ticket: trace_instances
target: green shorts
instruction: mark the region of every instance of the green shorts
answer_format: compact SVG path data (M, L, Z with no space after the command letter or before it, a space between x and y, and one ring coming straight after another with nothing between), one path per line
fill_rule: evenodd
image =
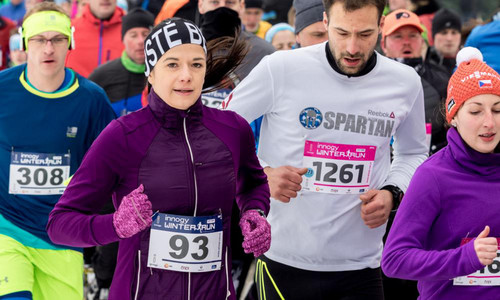
M53 250L32 248L24 246L16 240L0 233L0 297L13 293L32 294L33 299L49 300L79 300L83 299L83 257L82 253L72 250Z

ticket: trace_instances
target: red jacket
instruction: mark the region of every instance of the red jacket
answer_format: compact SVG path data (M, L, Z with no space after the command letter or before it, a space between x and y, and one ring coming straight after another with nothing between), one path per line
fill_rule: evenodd
M121 8L117 7L112 17L108 20L101 20L97 18L92 14L88 5L85 5L82 16L73 20L72 24L75 28L74 38L75 40L75 49L68 52L66 60L66 66L72 69L84 77L88 77L93 70L100 65L112 60L120 57L124 48L121 37L122 19L125 13Z
M0 70L2 70L8 67L7 61L7 57L10 51L9 46L10 33L16 26L12 21L7 18L1 17L0 24L0 56L1 54L0 60L1 58L0 65Z

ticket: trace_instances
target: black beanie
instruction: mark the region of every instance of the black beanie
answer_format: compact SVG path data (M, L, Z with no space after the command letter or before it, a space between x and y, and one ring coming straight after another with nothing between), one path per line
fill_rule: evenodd
M263 9L263 1L261 0L245 0L245 8L258 8Z
M147 28L151 29L154 25L154 16L150 12L145 10L141 8L134 8L125 15L122 19L122 39L127 31L133 28L141 27L142 28Z
M461 32L462 23L459 15L450 10L444 8L437 11L432 21L432 33L433 37L437 33L450 28L455 29Z
M236 32L240 30L241 25L241 21L237 12L229 8L225 7L220 7L216 9L208 12L203 15L203 21L201 26L201 30L203 34L207 41L213 40L213 39L221 37L228 36L234 37Z

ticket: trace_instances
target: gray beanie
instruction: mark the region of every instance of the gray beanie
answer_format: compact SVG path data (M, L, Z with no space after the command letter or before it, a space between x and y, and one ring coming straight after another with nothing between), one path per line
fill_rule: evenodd
M324 8L322 0L294 0L293 5L296 11L295 18L295 32L296 34L306 27L314 23L319 22L323 20L323 16Z

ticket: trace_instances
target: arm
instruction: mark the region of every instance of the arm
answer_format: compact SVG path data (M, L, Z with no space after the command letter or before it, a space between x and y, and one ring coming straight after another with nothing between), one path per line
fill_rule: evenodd
M230 110L234 111L243 117L249 123L250 123L268 113L272 112L275 99L275 89L276 83L271 72L271 67L269 63L269 57L265 57L233 91L224 101L222 104L222 109Z
M118 240L119 238L113 227L113 214L97 215L101 208L110 198L116 185L119 181L119 168L126 159L127 147L121 126L117 121L113 121L101 134L92 145L64 193L50 214L47 229L49 236L54 243L78 247L86 247L107 244Z
M474 243L468 243L455 249L437 250L425 250L429 247L427 238L431 230L439 230L432 227L441 212L440 192L437 185L438 181L430 169L425 166L419 168L415 174L399 209L385 245L381 264L384 272L387 276L413 280L446 280L472 273L483 267L478 258L474 249Z
M426 144L425 131L424 105L423 92L421 85L419 78L419 87L411 109L408 115L398 127L394 136L394 157L389 175L383 185L393 185L405 192L416 169L428 156L428 149Z
M236 197L237 203L242 213L250 209L260 209L267 215L269 211L270 202L269 200L270 194L266 176L259 162L255 153L255 145L252 131L248 123L240 117L237 117L241 129L240 140L240 155L239 168L237 182L237 195Z

